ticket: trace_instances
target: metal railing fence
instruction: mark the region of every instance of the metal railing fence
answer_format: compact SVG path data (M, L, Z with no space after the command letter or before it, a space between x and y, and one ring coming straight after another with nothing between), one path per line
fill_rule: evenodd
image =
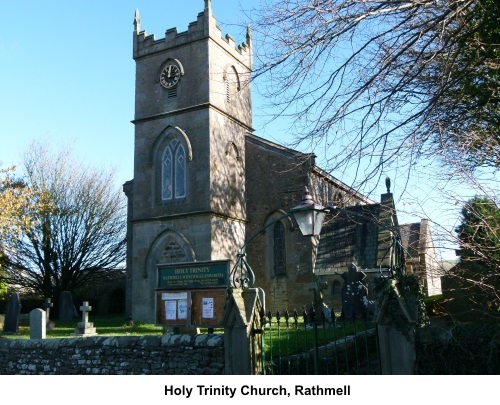
M265 374L289 375L290 374L301 375L318 374L323 375L338 374L380 374L380 367L376 324L365 319L357 319L347 320L342 316L337 316L332 310L330 317L321 312L319 318L312 307L309 312L303 311L301 315L296 311L291 314L286 310L283 314L278 311L273 315L270 311L266 314L261 314L263 329L261 340L263 369Z

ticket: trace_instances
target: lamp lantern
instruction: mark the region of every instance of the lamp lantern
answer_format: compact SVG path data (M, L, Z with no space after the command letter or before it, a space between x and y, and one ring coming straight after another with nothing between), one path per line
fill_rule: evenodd
M304 236L319 236L327 210L322 205L314 203L307 187L305 187L301 203L292 209L291 211L301 231Z

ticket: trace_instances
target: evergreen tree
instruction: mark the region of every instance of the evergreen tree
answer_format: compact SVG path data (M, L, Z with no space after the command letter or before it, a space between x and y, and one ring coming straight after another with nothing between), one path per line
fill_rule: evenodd
M490 199L483 197L475 197L465 204L462 210L462 222L456 229L460 245L460 262L451 274L461 283L464 295L474 307L478 308L482 311L487 311L500 316L500 210L497 204Z

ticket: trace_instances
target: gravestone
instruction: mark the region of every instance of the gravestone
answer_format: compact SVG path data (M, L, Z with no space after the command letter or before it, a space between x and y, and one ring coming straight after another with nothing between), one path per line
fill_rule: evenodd
M323 302L322 309L322 310L325 321L330 322L332 322L333 321L332 316L332 310L324 303Z
M75 312L74 308L73 299L71 292L67 291L63 291L59 298L59 321L62 322L73 321L74 317L74 312Z
M13 293L10 298L8 303L4 321L3 332L5 334L15 334L19 333L19 324L21 308L20 296L19 293Z
M51 302L51 298L46 298L45 302L42 305L45 310L46 316L46 329L49 330L53 330L55 326L54 322L50 321L50 309L55 305Z
M342 319L348 321L353 321L357 319L364 319L366 316L366 312L368 303L367 294L367 288L361 281L367 276L362 271L358 271L357 267L354 263L349 266L348 271L343 273L341 277L345 280L342 289Z
M30 339L46 339L46 312L42 309L38 308L30 311Z
M89 305L88 301L84 301L82 306L79 308L82 312L82 322L79 322L73 335L81 337L95 336L97 335L95 326L94 328L92 323L88 321L88 313L93 309Z

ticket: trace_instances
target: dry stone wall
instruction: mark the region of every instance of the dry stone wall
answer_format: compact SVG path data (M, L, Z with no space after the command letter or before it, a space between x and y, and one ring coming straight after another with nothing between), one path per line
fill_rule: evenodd
M163 336L144 336L94 337L27 340L27 339L0 339L0 374L67 375L71 374L86 375L139 375L143 374L154 375L224 375L224 335L165 335Z

